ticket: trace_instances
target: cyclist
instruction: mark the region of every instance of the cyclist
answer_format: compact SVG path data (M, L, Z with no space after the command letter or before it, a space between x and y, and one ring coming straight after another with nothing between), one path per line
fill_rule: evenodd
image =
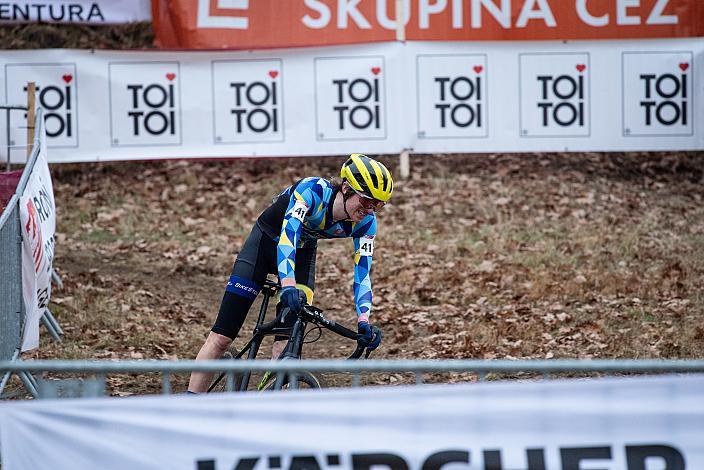
M377 229L376 215L391 197L393 186L391 173L383 164L363 154L352 154L342 166L339 179L331 181L317 177L304 178L283 191L259 217L236 260L226 288L216 321L195 360L219 359L236 337L254 300L269 273L278 274L281 288L277 312L286 307L298 313L304 303L312 304L313 297L317 241L321 238L352 238L354 246L354 280L353 287L358 323L358 343L373 350L380 345L381 335L373 335L369 320L372 303L372 290L370 274L374 242ZM190 379L188 391L194 393L205 392L213 373L193 372ZM285 338L275 338L273 357L278 357L285 344ZM287 320L294 321L294 315L287 315Z

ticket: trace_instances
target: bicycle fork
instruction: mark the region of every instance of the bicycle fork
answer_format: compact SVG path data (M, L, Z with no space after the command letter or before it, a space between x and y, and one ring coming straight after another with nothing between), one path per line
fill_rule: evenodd
M281 357L281 360L299 359L301 355L304 334L307 323L299 318L294 325L290 339ZM280 373L277 374L274 389L279 390L283 387L287 374ZM296 388L295 374L289 374L293 376L288 379L292 388Z

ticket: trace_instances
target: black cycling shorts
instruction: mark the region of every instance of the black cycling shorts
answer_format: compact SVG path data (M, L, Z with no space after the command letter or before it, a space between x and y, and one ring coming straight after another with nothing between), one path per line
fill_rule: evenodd
M221 303L219 313L211 331L235 339L244 322L250 307L258 294L268 274L278 274L276 258L277 254L277 243L267 235L255 224L249 236L237 257ZM315 267L317 247L317 241L308 241L296 250L295 263L296 283L306 285L312 292L314 289Z

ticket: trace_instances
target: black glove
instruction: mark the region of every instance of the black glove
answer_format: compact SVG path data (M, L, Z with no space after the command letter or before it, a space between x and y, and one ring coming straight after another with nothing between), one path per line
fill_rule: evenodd
M358 323L358 328L357 341L359 346L364 347L370 350L374 350L380 345L382 337L381 330L377 327L372 327L367 321L362 321Z
M301 310L306 301L306 297L304 292L294 287L290 286L282 289L280 297L282 308L289 308L294 314L298 314Z

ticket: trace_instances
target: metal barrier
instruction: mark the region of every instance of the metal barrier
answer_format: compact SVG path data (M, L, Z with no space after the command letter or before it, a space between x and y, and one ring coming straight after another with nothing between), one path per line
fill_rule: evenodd
M0 306L0 359L13 361L19 359L26 312L22 292L22 238L19 203L42 147L41 142L44 123L42 110L38 109L35 117L34 126L37 131L34 138L32 151L13 195L0 216L0 298L2 302ZM41 320L53 338L60 341L63 333L58 323L47 308ZM37 396L36 383L28 372L21 371L19 375L26 388L32 395ZM10 372L4 374L0 383L0 394L4 391ZM25 108L12 106L3 108L27 110ZM8 148L8 167L9 165L9 146Z
M10 360L19 346L21 335L21 320L24 316L24 305L22 297L22 279L16 275L21 272L21 246L20 217L18 199L18 195L13 195L8 204L6 209L0 217L0 299L3 299L0 303L0 360Z
M149 360L145 361L60 361L0 362L0 371L20 373L53 373L96 374L96 379L76 379L70 380L42 379L38 381L39 397L54 398L61 396L58 390L63 390L64 396L100 396L104 394L106 377L110 374L135 373L161 373L162 394L172 394L170 375L194 371L227 372L228 389L232 391L233 375L247 371L258 372L281 372L295 376L304 372L324 372L352 374L352 387L360 386L360 375L364 373L381 372L410 373L414 375L416 384L423 384L425 373L475 373L480 381L486 380L488 374L536 373L549 380L555 374L572 374L601 373L606 375L622 373L627 374L697 373L704 372L704 360L489 360L366 360L362 361L330 360L273 361L267 360L239 361L216 360L212 361L170 361Z
M0 358L4 361L16 361L19 357L21 347L23 324L26 312L22 294L21 236L19 206L19 197L15 193L0 217L0 296L3 300L0 304ZM33 396L37 395L36 385L32 377L26 372L20 370L18 374L25 387ZM11 373L4 373L0 382L0 394L4 390Z
M22 294L21 234L20 219L18 187L8 203L0 216L0 297L1 301L0 306L0 360L12 360L16 358L21 344L22 322L25 316L25 309ZM17 147L11 139L10 126L11 111L21 111L26 112L28 107L19 105L1 105L0 110L6 110L6 172L11 170L11 150ZM3 389L8 377L6 374L0 384L0 393Z

